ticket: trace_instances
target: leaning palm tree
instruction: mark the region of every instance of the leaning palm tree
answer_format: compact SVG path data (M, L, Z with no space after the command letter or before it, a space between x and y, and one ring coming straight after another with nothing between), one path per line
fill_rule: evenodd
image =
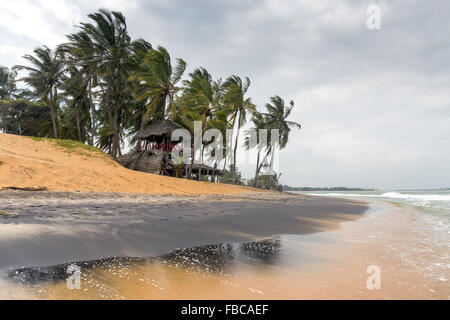
M225 137L225 130L216 127L217 122L215 116L219 114L222 107L223 90L220 77L217 81L212 80L211 75L204 67L197 68L190 74L188 79L183 81L184 85L182 95L176 100L177 111L177 115L174 120L179 124L189 130L193 133L193 129L194 121L200 121L202 125L202 133L211 128L218 129ZM213 178L217 167L218 163L214 162ZM202 162L204 158L204 149L203 147L201 156ZM210 156L208 160L216 158L215 155L206 155Z
M212 118L215 112L222 107L223 91L220 77L217 81L213 81L211 75L204 67L195 69L195 71L189 74L190 79L182 81L184 85L181 99L188 108L193 109L200 114L205 115L205 121Z
M147 108L147 104L145 100L137 100L135 94L139 89L141 84L137 80L130 76L128 80L128 86L132 93L132 100L128 108L127 113L128 116L126 126L128 129L128 136L135 136L136 133L142 130L147 126L149 121L146 117ZM142 62L146 55L152 48L150 43L142 39L137 40L132 42L132 53L129 57L127 64L129 66L130 74L137 70L137 69ZM134 142L137 138L133 137L130 142ZM137 139L139 145L141 139Z
M291 113L295 103L291 100L288 107L286 106L284 101L280 96L275 96L270 98L271 103L266 104L267 113L263 113L266 119L264 126L269 130L275 129L279 131L279 141L271 141L269 148L271 153L270 169L271 173L269 187L271 187L274 155L277 147L283 149L287 145L291 128L296 128L301 129L301 125L295 121L291 121L287 120Z
M88 33L82 32L68 35L68 39L72 42L60 45L58 49L66 54L66 63L69 68L75 68L79 70L68 79L68 86L78 83L78 84L83 83L83 86L87 89L86 93L89 99L90 109L90 143L93 147L96 134L96 108L94 88L98 85L100 75L97 72L98 65L99 61L94 59L94 54Z
M129 73L127 62L132 50L131 40L128 34L125 17L119 12L100 9L98 12L87 15L94 23L81 23L79 32L69 36L69 43L64 45L65 49L71 52L72 56L81 61L81 65L88 76L86 78L91 84L96 83L100 88L98 94L102 100L100 104L101 111L107 115L106 119L113 134L112 141L111 154L114 156L121 153L120 148L120 132L123 130L121 120L123 111L126 109L126 103L128 96L124 92L127 88L127 80ZM92 114L95 115L94 109Z
M230 120L233 128L237 125L237 133L236 135L233 153L233 163L231 164L232 182L236 183L236 160L238 141L240 129L245 123L247 118L247 114L256 112L256 106L252 103L251 98L245 98L245 95L250 85L250 81L247 76L244 83L239 76L232 75L224 82L225 93L223 99L224 104L229 110L231 115Z
M262 168L266 163L266 161L271 152L271 147L268 143L267 134L264 140L261 134L262 134L262 130L267 130L267 118L261 113L258 112L254 113L251 121L253 122L253 128L247 131L247 135L245 138L244 146L247 151L253 148L257 148L257 156L256 163L255 174L253 182L253 187L257 187L258 183L258 179L260 172ZM253 138L253 142L251 134L257 134ZM261 152L265 151L262 158L261 157Z
M63 111L65 122L75 122L77 135L76 134L77 140L84 143L87 139L87 131L86 129L88 121L92 119L90 109L91 106L88 91L89 87L89 83L74 65L70 65L67 69L68 75L61 84L61 88L64 89L65 104L66 106ZM70 121L71 119L76 121Z
M208 128L212 128L216 129L220 131L222 135L222 146L223 153L218 158L223 160L223 170L224 172L227 164L227 159L226 155L228 154L228 145L225 140L226 136L226 130L230 127L229 116L229 110L222 106L214 112L213 116L208 120L206 125ZM214 162L213 177L215 183L215 173L219 164L218 162ZM213 157L216 157L215 153Z
M47 102L50 110L54 138L58 138L57 119L57 108L58 88L64 72L64 63L60 52L52 50L45 46L34 50L35 56L31 55L25 55L24 58L33 66L18 65L14 66L14 70L23 70L28 71L28 75L20 79L33 88L32 94L36 98L41 99Z
M186 68L186 62L178 57L176 67L172 67L171 58L167 50L161 46L156 49L149 50L145 56L137 71L132 74L131 79L138 81L140 85L136 90L136 96L138 101L147 101L146 119L151 115L157 120L165 119L167 115L171 119L176 118L176 106L175 99L176 95L182 88L177 86Z

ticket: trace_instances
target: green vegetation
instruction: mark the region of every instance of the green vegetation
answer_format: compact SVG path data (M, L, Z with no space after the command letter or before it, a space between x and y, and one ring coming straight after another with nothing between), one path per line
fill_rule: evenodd
M248 185L251 186L262 189L273 189L274 186L277 186L277 189L281 191L282 190L282 186L278 184L278 181L280 177L280 175L274 174L272 175L261 175L259 176L255 179L251 179L248 181Z
M221 182L226 184L230 184L245 185L245 184L241 176L241 173L236 169L234 176L232 172L228 170L224 170L223 175L220 179Z
M227 129L235 129L239 132L249 119L257 129L279 129L281 138L279 145L260 144L258 148L258 163L255 171L254 186L258 186L258 178L262 167L273 168L274 147L281 149L286 146L291 128L300 128L300 124L287 120L295 104L291 101L287 106L279 96L272 97L265 107L265 112L258 111L248 94L250 78L231 75L224 80L216 79L203 67L196 68L183 79L187 64L183 59L173 59L165 48L159 46L155 48L145 39L132 40L129 34L125 17L119 12L102 9L87 16L89 21L79 24L76 32L67 36L67 41L53 49L43 46L24 56L25 63L12 68L0 67L0 130L7 133L45 138L52 137L55 144L71 152L77 150L98 151L97 147L114 157L120 156L126 140L134 137L137 132L160 120L170 119L193 133L193 121L201 121L204 130L212 128L219 130L225 138ZM240 176L235 166L239 141L236 134L233 150L224 150L224 152L232 151L234 162L228 165L230 177L223 178L227 182L240 184ZM271 175L263 187L272 188L277 187L276 175ZM26 84L26 89L19 90L16 85L20 82ZM23 71L24 77L17 79L16 70ZM228 169L226 160L222 169Z
M102 151L97 148L77 141L69 140L63 140L57 139L53 141L53 142L59 146L66 149L73 150L79 148L84 149L88 151L96 152L100 152Z
M96 152L101 153L103 152L99 149L95 147L88 145L85 144L78 141L71 140L57 139L41 137L29 137L35 141L49 141L60 147L65 149L69 152L73 152L77 150L85 150L91 152ZM54 161L50 159L49 159L45 159L47 160Z

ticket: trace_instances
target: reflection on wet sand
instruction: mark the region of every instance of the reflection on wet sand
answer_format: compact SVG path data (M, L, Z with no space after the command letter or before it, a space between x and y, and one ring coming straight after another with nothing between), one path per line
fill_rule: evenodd
M174 250L165 255L153 258L113 257L90 261L60 264L55 266L26 268L17 269L6 274L9 282L16 286L16 292L23 291L27 298L52 299L136 299L167 298L176 298L193 291L193 287L205 290L222 285L232 285L233 269L251 269L276 264L281 248L281 238L276 236L262 241L239 243L231 243L208 245L200 247ZM81 272L81 290L68 289L66 281L71 275L69 266L78 266Z
M67 270L71 263L48 267L18 269L8 272L4 280L0 279L0 299L446 299L450 298L448 246L446 241L438 236L418 211L383 205L380 210L368 214L367 218L345 223L340 230L304 235L279 235L262 241L238 243L227 243L175 250L164 255L152 258L116 257L84 262L74 262L81 270L81 286L79 290L68 290L66 280L70 275ZM366 286L368 275L366 271L369 265L379 265L382 275L381 290L369 290Z

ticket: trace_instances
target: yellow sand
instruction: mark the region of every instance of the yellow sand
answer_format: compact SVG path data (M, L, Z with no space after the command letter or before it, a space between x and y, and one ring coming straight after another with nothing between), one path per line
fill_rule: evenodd
M46 140L38 141L30 137L26 137L0 133L0 189L8 187L31 188L38 188L43 187L50 191L139 193L154 194L234 194L254 191L254 189L217 183L201 182L155 175L130 170L123 167L104 153L87 150L83 148L72 149L59 146L53 141Z

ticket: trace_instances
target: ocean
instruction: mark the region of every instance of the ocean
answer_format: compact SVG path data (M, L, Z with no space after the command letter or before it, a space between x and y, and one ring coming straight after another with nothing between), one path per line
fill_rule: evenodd
M409 226L409 247L405 246L400 250L404 260L408 260L412 264L423 274L430 278L434 278L436 282L448 283L450 272L450 190L419 190L391 190L367 191L357 192L353 191L333 192L294 192L297 193L318 196L344 198L374 202L386 202L409 209L413 210L418 213L418 219L406 220L403 222ZM448 288L444 288L447 293L447 299L450 299ZM390 228L387 224L385 228ZM404 258L407 254L408 259Z
M400 190L370 191L356 192L352 191L346 192L296 192L303 194L318 196L336 197L360 200L388 202L400 206L416 210L419 214L423 225L427 225L432 232L428 236L437 245L445 249L441 251L440 258L441 262L450 270L450 190L419 190Z
M377 200L394 203L408 207L412 207L419 210L424 213L434 217L442 223L444 227L450 227L450 190L397 190L395 191L368 191L356 192L352 191L348 192L299 192L299 193L318 196L341 197L358 199Z

